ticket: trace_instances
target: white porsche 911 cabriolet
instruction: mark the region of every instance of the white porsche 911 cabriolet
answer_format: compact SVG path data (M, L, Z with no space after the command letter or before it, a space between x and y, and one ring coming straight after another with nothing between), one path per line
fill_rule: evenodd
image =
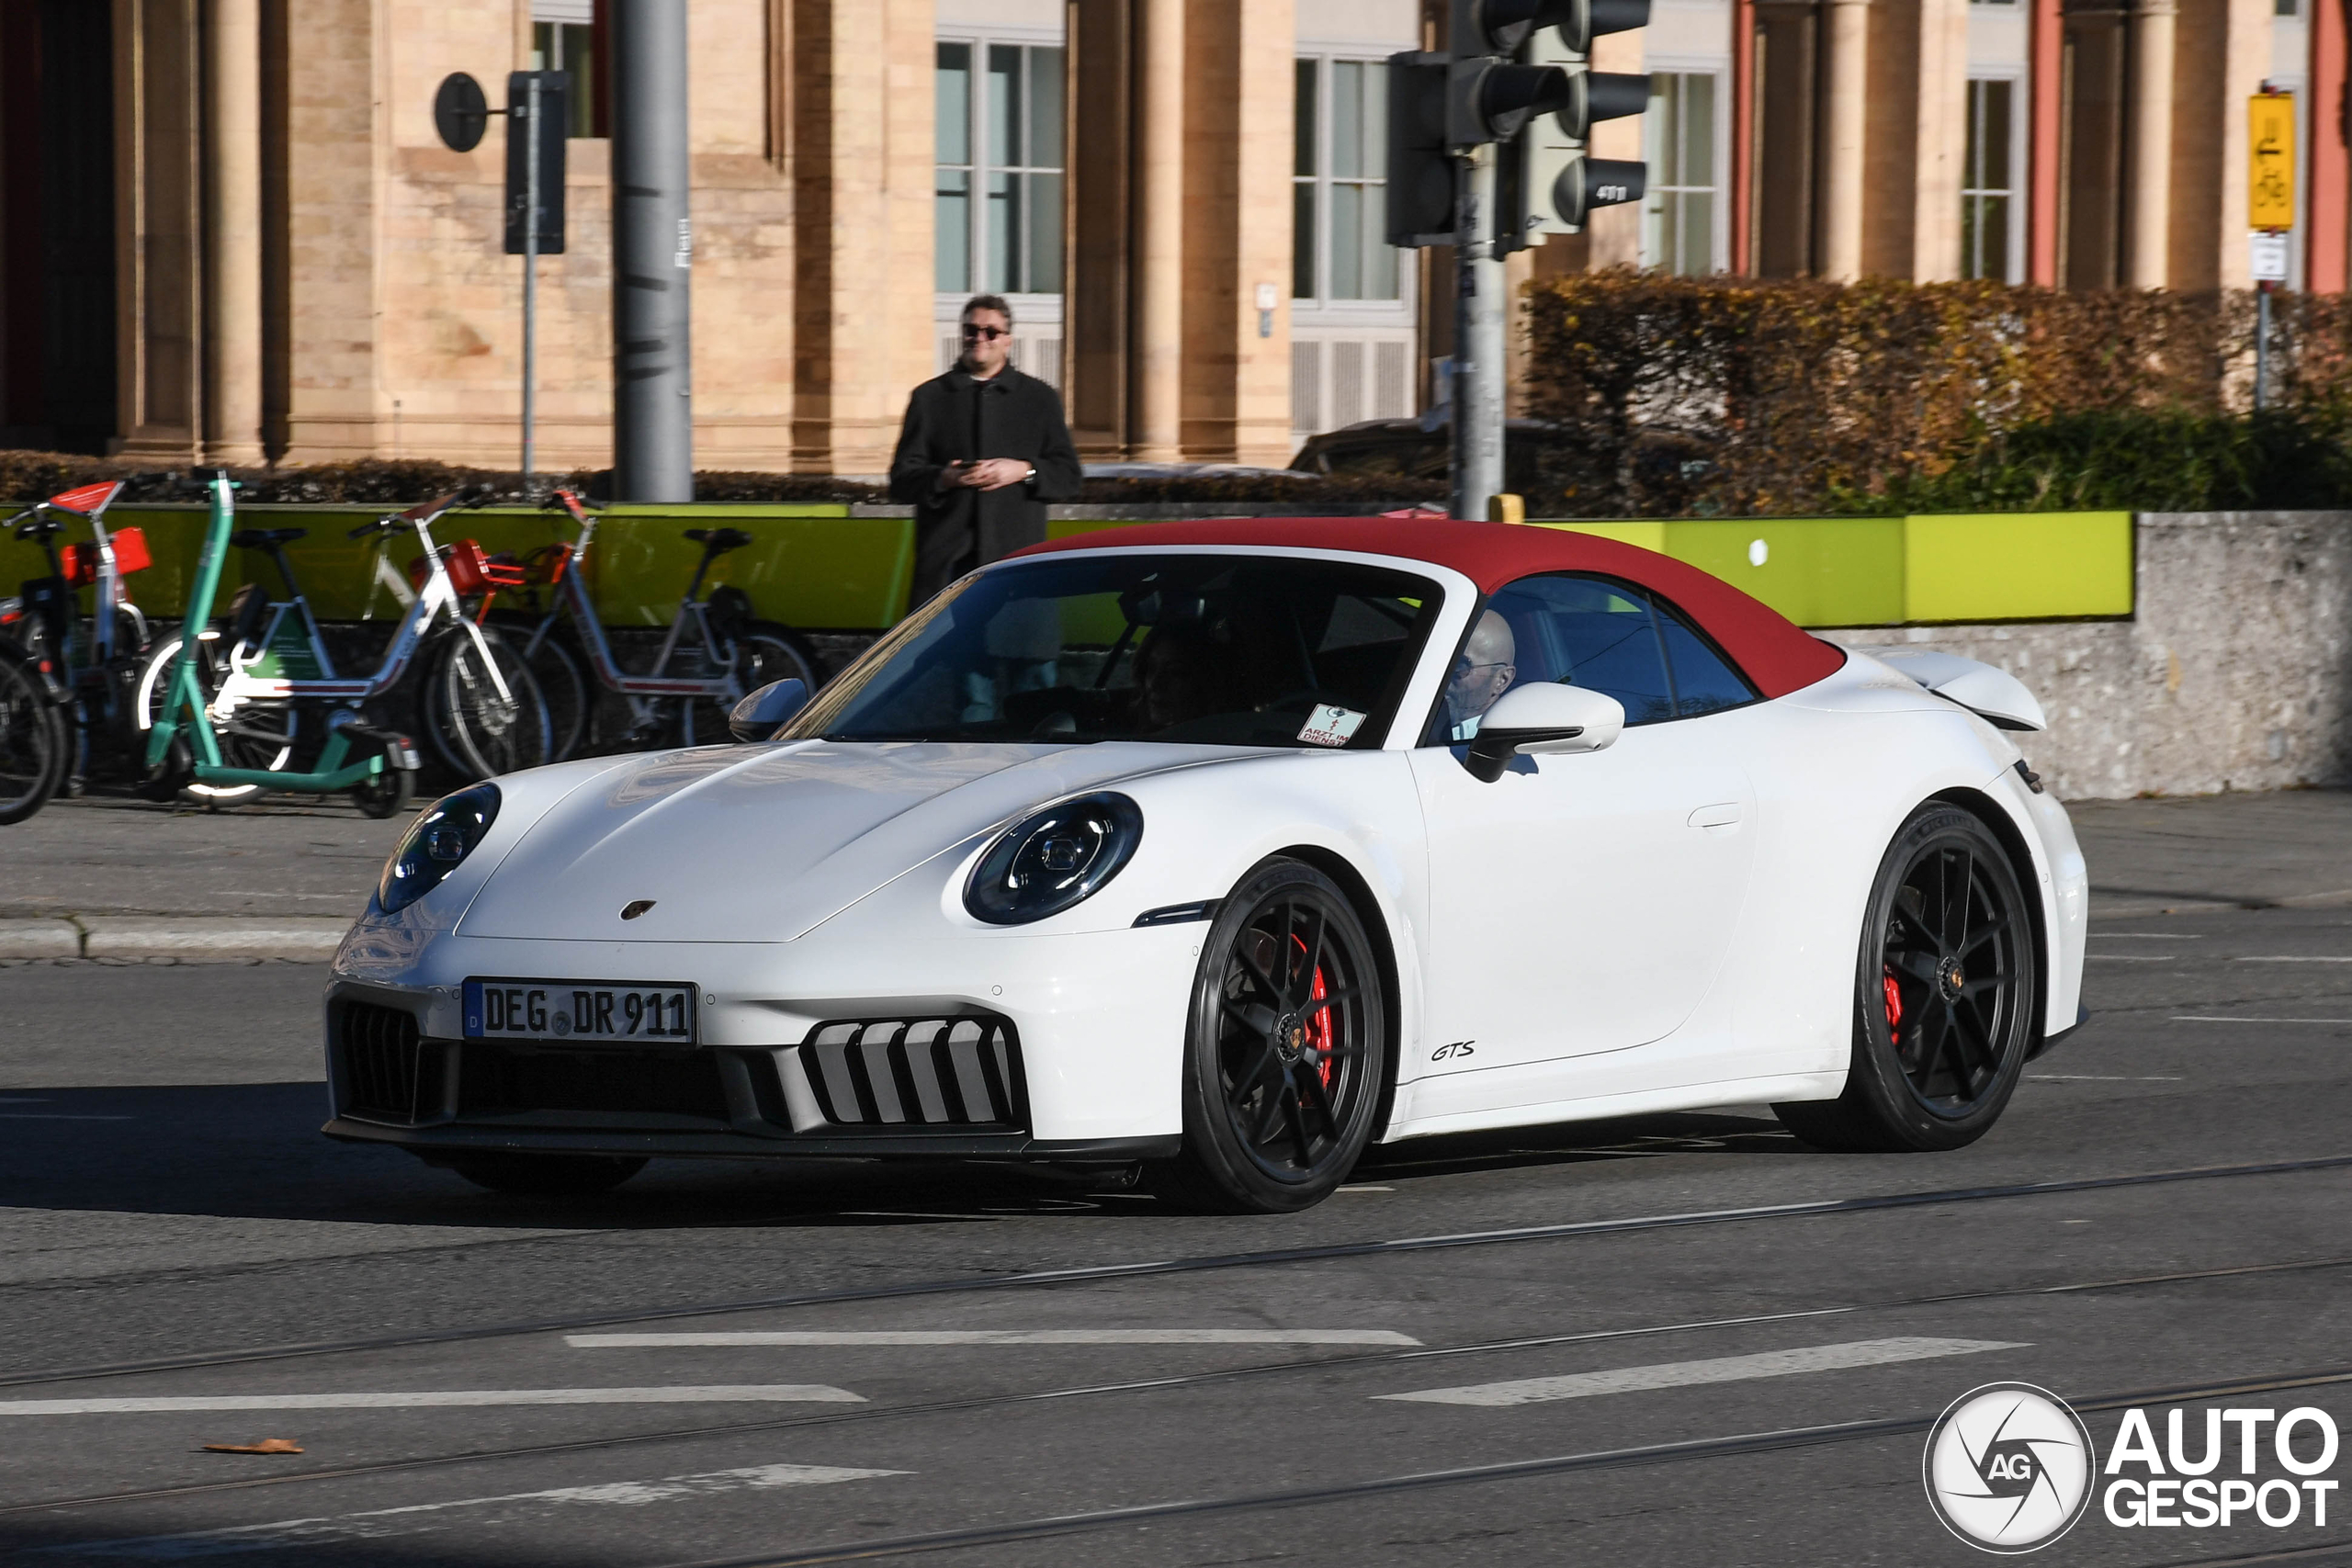
M471 786L420 815L335 960L325 1015L334 1137L396 1145L493 1189L587 1191L623 1180L650 1157L925 1156L1146 1165L1193 1201L1246 1211L1297 1210L1330 1193L1374 1140L1760 1100L1823 1147L1934 1150L1970 1143L1997 1119L2028 1060L2080 1021L2086 873L2068 820L2004 732L2041 728L2034 697L2001 671L1946 655L1871 658L1820 641L1737 590L1665 556L1577 533L1498 525L1343 518L1121 527L1028 551L975 572L930 602L814 696L786 682L744 699L737 744L573 761Z

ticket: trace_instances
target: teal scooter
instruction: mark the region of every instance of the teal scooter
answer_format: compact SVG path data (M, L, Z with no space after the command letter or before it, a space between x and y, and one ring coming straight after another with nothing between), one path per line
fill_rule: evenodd
M206 688L203 630L209 625L235 522L232 481L221 471L209 483L210 508L207 531L186 610L180 646L153 711L146 740L144 794L167 800L189 784L226 786L259 786L274 792L319 795L348 794L365 815L388 818L408 803L420 757L409 736L367 724L356 709L339 706L328 715L326 738L310 772L297 772L238 767L225 764Z

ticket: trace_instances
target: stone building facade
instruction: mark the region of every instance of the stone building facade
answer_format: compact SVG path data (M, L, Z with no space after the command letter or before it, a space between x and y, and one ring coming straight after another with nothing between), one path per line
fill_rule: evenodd
M955 310L971 291L1007 293L1019 317L1021 363L1061 388L1091 459L1279 464L1313 431L1420 410L1451 334L1448 253L1396 253L1380 243L1382 60L1442 40L1444 0L672 0L686 6L690 40L696 466L871 475L885 467L907 389L952 356ZM504 127L466 154L443 146L430 114L436 85L463 70L503 104L506 72L539 65L575 73L566 254L541 261L537 440L543 466L599 465L610 455L609 195L598 60L604 0L0 0L0 445L126 452L169 461L424 457L505 467L519 450L521 262L501 249ZM1595 151L1650 161L1652 196L1513 261L1518 278L1614 263L1775 276L1988 276L2066 286L2238 286L2247 281L2245 96L2267 81L2299 94L2298 212L2291 285L2343 288L2352 182L2341 116L2308 112L2345 94L2344 15L2320 0L1656 0L1649 28L1601 40L1597 66L1654 73L1651 113L1600 127Z

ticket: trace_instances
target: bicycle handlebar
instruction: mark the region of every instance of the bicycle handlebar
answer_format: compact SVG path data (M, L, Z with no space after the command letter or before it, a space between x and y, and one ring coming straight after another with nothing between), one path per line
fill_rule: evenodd
M397 513L390 514L349 531L346 537L357 539L379 531L393 531L401 526L429 522L452 510L482 504L495 496L495 487L485 481L435 500L422 503Z

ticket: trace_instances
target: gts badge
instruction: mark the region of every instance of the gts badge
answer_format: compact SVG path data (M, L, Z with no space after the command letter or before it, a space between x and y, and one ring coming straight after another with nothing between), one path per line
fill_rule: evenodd
M1441 1061L1475 1055L1474 1041L1462 1041L1442 1045L1432 1051L1432 1060Z

